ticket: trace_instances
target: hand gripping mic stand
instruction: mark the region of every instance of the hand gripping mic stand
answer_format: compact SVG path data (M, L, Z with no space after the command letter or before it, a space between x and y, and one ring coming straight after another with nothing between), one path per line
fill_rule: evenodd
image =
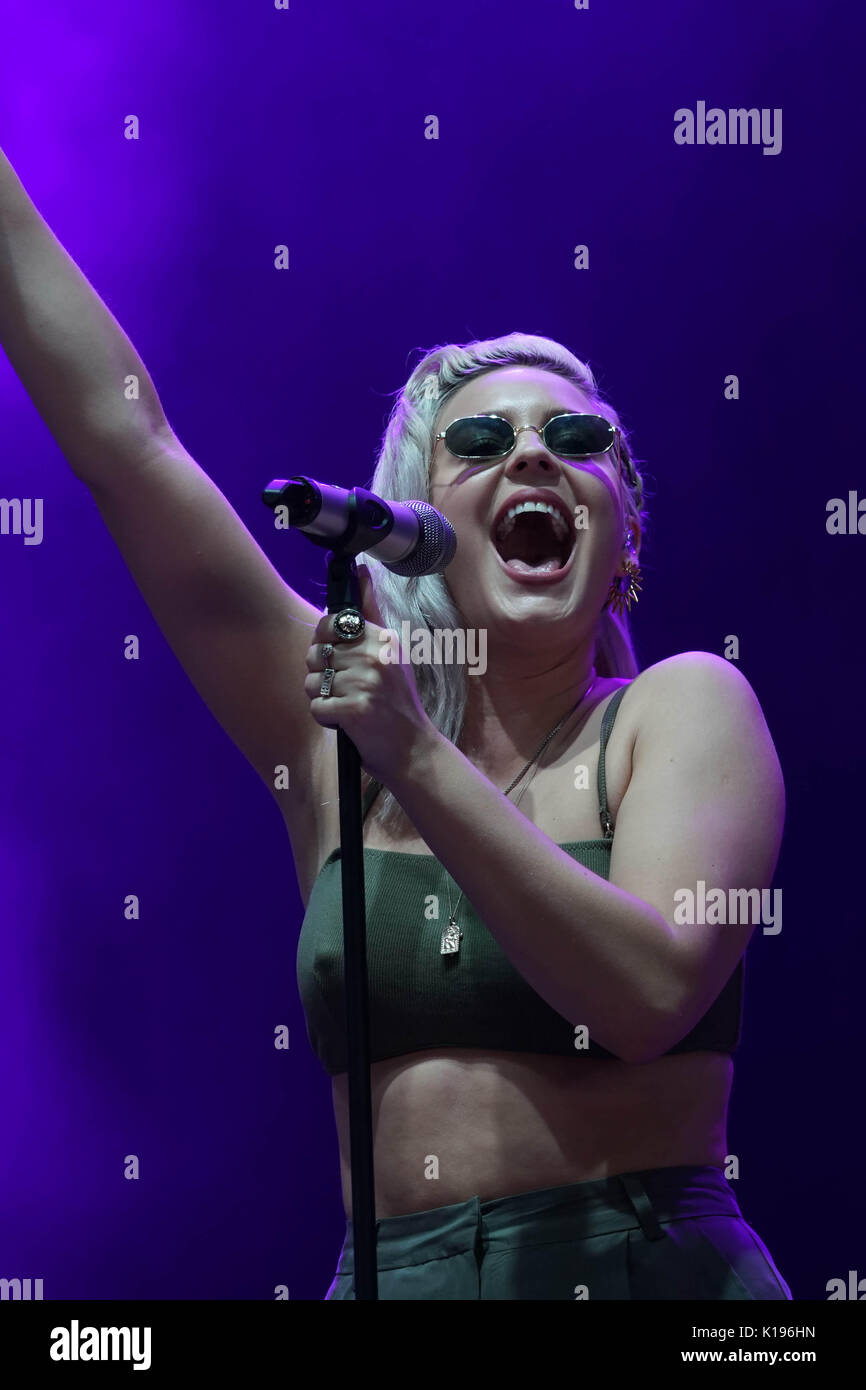
M355 1300L378 1300L371 1096L365 898L360 779L361 765L358 750L340 727L337 735L346 1011ZM339 539L304 532L312 543L327 548L327 610L330 615L347 607L360 608L360 589L354 557L378 544L389 531L390 522L374 495L359 487L349 494L347 527ZM304 478L272 481L261 497L268 507L285 510L289 525L297 526L315 511L312 494L303 498L298 484L307 484Z

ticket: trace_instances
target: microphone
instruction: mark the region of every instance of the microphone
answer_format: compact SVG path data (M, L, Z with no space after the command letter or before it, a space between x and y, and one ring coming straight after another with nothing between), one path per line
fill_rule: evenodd
M276 511L285 511L284 519L290 527L303 531L314 543L327 546L359 537L365 542L356 546L355 553L368 553L395 574L409 577L444 571L454 557L457 543L453 528L447 518L425 501L392 502L384 500L363 488L345 489L318 482L297 474L293 478L273 480L262 494L262 500Z

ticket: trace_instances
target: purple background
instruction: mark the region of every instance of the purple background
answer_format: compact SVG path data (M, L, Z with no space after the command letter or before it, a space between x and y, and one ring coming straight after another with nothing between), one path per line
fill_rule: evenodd
M558 338L591 363L630 430L654 496L636 635L642 666L689 648L721 653L727 633L740 635L742 669L761 700L786 776L789 818L776 883L784 892L781 936L754 935L747 969L745 1026L729 1123L729 1150L741 1157L738 1199L799 1299L824 1298L827 1279L866 1272L861 1169L862 951L863 537L826 534L826 502L866 483L852 422L865 366L855 306L862 247L862 71L847 6L762 0L707 6L452 0L419 10L402 3L190 3L50 4L26 10L6 5L0 79L0 140L43 215L126 329L153 375L170 422L295 588L317 600L321 555L299 537L275 536L259 493L272 476L302 471L351 485L368 482L390 399L425 347L518 330ZM43 545L0 536L3 594L0 1002L0 1276L43 1278L45 1298L270 1298L279 1283L295 1298L322 1299L333 1275L344 1228L329 1083L308 1046L293 970L301 910L285 828L263 786L201 702L160 634L91 501L0 354L1 495L46 499ZM675 145L673 112L697 104L783 109L783 149ZM141 894L142 921L125 922L120 907L125 893ZM142 660L122 660L122 636L140 633ZM741 400L723 400L725 374L740 375ZM590 270L573 270L572 247L589 244ZM125 1154L141 1156L141 1180L123 1179ZM273 246L286 242L292 269L273 269ZM290 1051L274 1051L273 1028L290 1026ZM138 114L142 138L124 140L122 120ZM439 141L423 138L428 114L440 117Z

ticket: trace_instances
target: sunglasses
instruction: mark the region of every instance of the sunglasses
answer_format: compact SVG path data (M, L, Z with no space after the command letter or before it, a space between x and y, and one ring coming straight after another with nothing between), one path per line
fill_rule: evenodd
M584 459L605 453L617 442L619 431L610 421L596 414L564 413L551 418L539 431L545 445L550 452L565 458ZM536 428L528 424L516 429L508 420L495 414L481 414L456 420L433 438L444 440L449 451L457 457L468 459L496 458L507 455L515 447L517 436L522 430Z

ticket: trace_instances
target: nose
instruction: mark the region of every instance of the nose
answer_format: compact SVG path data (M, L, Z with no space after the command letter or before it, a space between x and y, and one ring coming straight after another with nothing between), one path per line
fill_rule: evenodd
M526 425L515 428L515 442L505 470L508 475L517 474L538 470L545 473L558 474L562 472L560 463L548 450L542 438L540 427Z

